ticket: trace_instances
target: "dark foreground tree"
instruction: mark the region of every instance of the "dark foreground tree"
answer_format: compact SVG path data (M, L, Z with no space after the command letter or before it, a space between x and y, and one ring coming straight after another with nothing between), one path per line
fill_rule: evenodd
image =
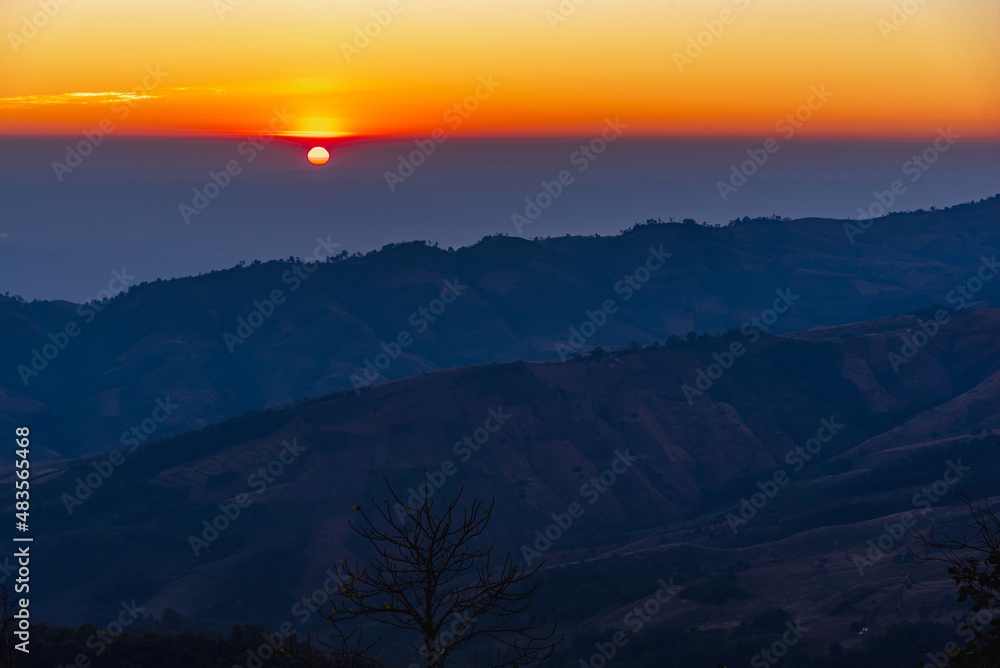
M459 507L462 489L454 499L428 500L411 507L386 483L390 496L379 503L372 499L372 509L354 506L362 521L349 523L351 528L374 552L368 564L348 563L344 568L343 585L325 618L335 627L336 654L358 662L341 666L376 666L379 660L371 658L374 646L340 632L342 625L371 620L415 636L410 645L428 668L444 668L451 657L464 651L477 654L462 661L463 666L534 666L543 663L560 641L544 619L526 613L539 583L530 581L542 565L531 568L513 563L509 554L500 559L494 555L494 544L484 537L494 506L475 499L468 507ZM489 655L481 661L479 650Z
M1000 668L1000 569L1000 517L997 509L990 505L988 490L982 503L973 502L965 491L959 491L959 497L967 507L970 514L965 535L956 539L935 537L933 530L927 534L916 533L919 544L931 552L927 556L919 555L922 560L943 562L956 586L958 603L971 602L970 612L959 624L956 631L961 638L960 642L948 641L943 648L920 645L920 649L929 653L930 662L920 662L919 666L947 666L951 668Z

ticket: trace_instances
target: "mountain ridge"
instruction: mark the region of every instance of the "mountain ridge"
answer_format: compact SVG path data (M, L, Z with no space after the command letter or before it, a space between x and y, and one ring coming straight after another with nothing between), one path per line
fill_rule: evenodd
M961 481L971 487L986 482L999 459L980 420L921 422L971 393L980 401L996 399L1000 362L996 341L982 342L979 333L1000 328L1000 310L960 312L924 349L919 364L932 369L946 359L946 383L912 385L919 370L894 372L885 355L890 343L915 327L917 316L897 317L894 330L880 320L867 332L812 341L791 336L767 336L690 405L681 388L740 334L588 355L563 362L514 362L436 371L354 392L348 390L237 418L143 445L77 503L67 501L107 458L92 458L37 474L35 510L48 532L49 549L36 566L57 592L37 602L39 613L62 621L59 610L81 610L87 600L95 611L135 598L154 612L173 607L190 614L221 619L268 615L287 607L288 592L312 591L314 579L342 558L363 552L346 529L352 505L382 498L382 474L407 496L430 474L437 494L452 496L460 490L498 499L491 536L502 549L580 574L595 557L638 562L662 548L673 554L689 545L718 555L700 567L670 559L657 572L682 576L686 586L752 594L745 600L724 595L726 615L751 616L779 599L764 576L779 545L801 546L781 559L806 583L817 560L827 559L829 574L849 592L861 585L891 594L899 578L879 560L859 584L855 560L886 523L914 510L910 499L957 459L973 469ZM538 535L575 501L586 512L548 548ZM684 605L692 619L709 627L723 615L713 596ZM624 452L639 459L602 492L594 482ZM242 496L251 500L214 538L205 526ZM940 572L913 567L914 578L936 585L918 594L924 602L945 593ZM260 489L261 475L290 444L305 449ZM831 424L837 433L806 461L801 449ZM952 495L933 505L940 518L960 519ZM908 424L908 449L877 438ZM852 620L817 609L835 635ZM744 504L765 488L774 492L751 516ZM853 369L868 367L879 385L869 385ZM882 621L914 620L881 610ZM252 584L263 576L273 585L265 592ZM749 571L726 570L748 558ZM880 400L879 391L898 397L896 404Z
M799 220L742 221L727 228L709 228L690 223L639 225L615 237L563 237L534 241L503 236L486 238L475 246L448 252L418 242L392 245L364 256L317 264L313 273L295 259L248 265L190 278L139 284L104 305L76 306L68 303L0 301L0 320L14 324L0 333L8 362L0 367L0 422L9 424L37 423L46 459L59 460L121 447L121 436L150 416L158 401L168 397L183 407L157 426L157 436L194 429L247 412L356 386L373 360L404 335L413 341L378 374L375 383L438 369L522 359L549 359L602 346L620 347L631 341L646 344L695 331L724 331L765 314L778 290L792 290L800 299L768 328L777 334L892 315L943 302L955 285L1000 248L996 225L1000 200L993 199L940 211L894 214L878 221L852 246L842 231L845 221ZM427 327L413 325L409 316L438 299L446 279L470 286ZM642 267L651 249L674 254L626 300L614 287ZM578 346L570 339L610 298L618 310ZM257 323L242 344L228 346L227 340L250 317ZM999 287L989 282L976 297L988 301ZM283 303L266 306L275 290L282 290ZM252 316L261 304L271 315ZM54 359L36 359L43 349Z

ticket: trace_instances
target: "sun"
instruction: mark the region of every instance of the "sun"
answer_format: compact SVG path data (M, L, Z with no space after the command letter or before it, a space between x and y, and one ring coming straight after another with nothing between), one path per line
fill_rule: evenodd
M324 165L329 161L330 157L329 151L322 147L314 147L309 151L307 156L310 163L317 165Z

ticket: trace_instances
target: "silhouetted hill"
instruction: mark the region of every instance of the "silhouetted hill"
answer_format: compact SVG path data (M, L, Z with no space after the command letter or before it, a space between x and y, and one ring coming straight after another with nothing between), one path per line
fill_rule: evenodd
M419 243L397 244L368 255L321 264L310 275L295 261L254 264L190 278L141 284L103 306L48 302L23 303L0 297L0 340L5 362L0 368L0 424L30 423L37 433L37 457L69 458L132 444L124 434L134 427L142 438L157 438L214 423L243 413L352 387L351 374L363 380L365 364L376 365L382 378L395 379L438 369L500 361L555 359L581 327L587 336L576 339L580 351L637 341L645 344L694 331L724 331L767 313L779 292L791 291L793 307L771 325L774 334L899 314L941 302L1000 248L999 199L944 210L893 215L870 222L870 229L850 242L842 220L754 220L719 229L690 224L646 224L614 237L565 237L532 241L507 237L490 237L471 247L448 252ZM585 322L609 300L615 312L591 331ZM658 270L645 273L651 251L673 254ZM975 299L988 300L1000 286L989 281ZM460 292L452 304L434 303L443 293ZM167 415L157 401L178 406ZM280 289L281 304L265 304Z
M861 621L875 633L894 623L941 619L951 611L951 585L940 566L912 563L902 540L890 537L881 556L867 550L904 516L923 529L933 516L942 530L965 517L955 509L954 475L963 486L981 489L1000 463L993 441L1000 428L995 412L975 408L995 405L1000 387L1000 309L953 314L897 373L888 355L928 326L926 316L902 316L750 342L741 333L588 356L566 362L516 362L446 370L387 383L356 395L348 391L256 413L143 446L112 467L107 456L75 462L67 470L36 471L32 520L45 528L45 548L33 560L36 576L48 584L31 602L40 619L69 622L107 618L124 599L157 614L168 608L219 620L271 623L296 618L296 601L318 588L340 561L361 551L347 528L354 504L383 499L382 474L401 490L417 489L426 470L439 496L465 491L498 500L489 537L520 557L548 560L546 599L582 653L595 636L621 626L628 609L657 592L659 580L673 577L684 590L654 622L659 624L717 630L780 606L813 630L810 642L861 642L850 624ZM538 536L575 502L585 511L546 548ZM716 376L715 362L729 366L701 396L690 396L702 369ZM738 342L747 350L730 361L724 356ZM205 523L223 527L215 536Z

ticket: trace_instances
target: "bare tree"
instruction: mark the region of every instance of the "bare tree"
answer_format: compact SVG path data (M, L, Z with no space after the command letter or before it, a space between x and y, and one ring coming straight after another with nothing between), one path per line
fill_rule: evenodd
M1000 668L1000 516L997 509L990 505L988 488L984 500L980 503L973 502L966 491L958 490L959 497L969 510L970 517L966 524L968 532L960 538L936 538L933 529L926 534L914 531L918 543L933 552L916 556L921 560L943 562L957 589L957 602L971 601L971 614L957 631L963 636L964 646L952 641L942 649L926 644L918 644L919 649L935 654L935 663L945 660L950 668Z
M14 633L17 628L17 621L14 616L16 605L5 585L0 584L0 668L20 668L26 664L26 655L15 648L17 641Z
M360 620L371 620L418 636L410 645L426 662L427 668L443 668L453 654L488 646L489 659L483 664L492 668L540 665L563 638L555 639L555 627L549 628L544 617L526 614L539 583L528 583L542 566L531 568L515 564L508 553L501 561L494 554L494 545L483 539L495 502L473 501L467 508L459 508L462 489L453 500L427 500L418 507L408 506L385 480L390 494L381 504L372 499L373 513L358 505L353 508L363 519L349 527L371 547L374 553L370 564L346 564L343 585L325 618L335 626ZM471 665L480 666L478 654Z

